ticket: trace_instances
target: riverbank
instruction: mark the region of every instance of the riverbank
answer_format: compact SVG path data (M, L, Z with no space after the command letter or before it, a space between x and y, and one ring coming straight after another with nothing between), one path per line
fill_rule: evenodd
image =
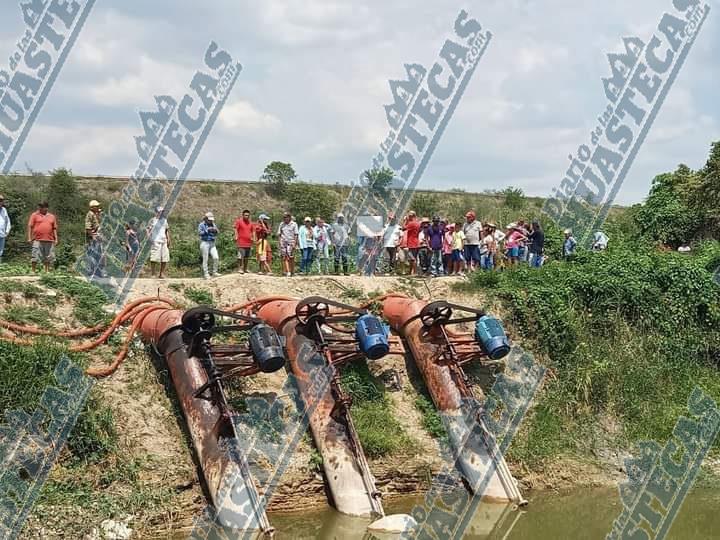
M128 525L137 537L171 537L178 531L187 529L206 505L174 393L165 368L139 343L135 343L127 360L114 375L96 383L96 402L109 410L117 437L115 444L96 459L77 461L65 453L53 471L24 533L29 538L53 537L48 531L72 531L76 538L90 533L105 520L133 516ZM375 414L363 434L371 468L384 499L392 506L392 500L424 492L443 463L442 435L413 362L402 356L390 356L370 364L369 374L353 373L362 384L374 384L384 399L367 408L352 414ZM515 343L532 352L532 343L514 324L502 301L482 289L467 290L463 278L421 279L351 276L278 278L269 276L229 274L209 281L198 279L137 279L127 301L148 295L167 296L188 307L204 302L221 307L272 294L302 297L321 295L356 305L382 293L397 292L429 300L444 300L474 307L484 307L504 319ZM548 491L616 485L627 477L623 461L632 450L618 417L602 416L591 427L592 439L540 459L524 460L521 450L539 439L526 421L521 428L509 455L509 466L523 489ZM269 505L270 512L306 511L327 507L327 498L317 454L306 434L295 451ZM6 303L14 307L15 315L45 309L49 324L56 329L81 326L77 307L62 301L64 294L34 277L3 278ZM245 379L232 389L241 407L247 397L278 394L287 375L283 371ZM86 358L91 366L107 365L118 345L117 341ZM705 475L712 482L720 468L714 458L706 460ZM550 367L549 380L557 376L557 368L545 354L536 354L536 360ZM41 306L49 293L61 298L52 308ZM29 297L15 283L38 288ZM470 378L479 383L485 374L469 369ZM542 388L534 403L542 403L546 390Z

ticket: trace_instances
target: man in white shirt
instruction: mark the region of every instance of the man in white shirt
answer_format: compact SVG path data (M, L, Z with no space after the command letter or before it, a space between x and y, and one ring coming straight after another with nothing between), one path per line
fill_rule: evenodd
M5 246L6 239L11 229L11 222L7 210L4 205L4 196L0 195L0 261L1 261Z
M383 233L383 247L387 255L391 272L394 272L396 259L397 245L400 240L400 236L401 232L400 227L394 214L389 214L389 222L385 227Z
M151 244L150 258L151 266L151 276L155 277L157 266L159 263L160 269L158 277L162 280L165 276L167 263L169 262L169 255L170 242L169 229L167 219L164 214L164 208L160 206L156 208L156 216L150 220L147 232L149 236Z
M592 248L593 251L604 251L608 247L609 238L601 231L596 231L594 234L594 238Z
M350 241L349 238L349 228L345 221L344 215L339 213L336 218L336 222L331 226L331 238L334 249L334 270L335 274L339 274L340 265L342 264L343 273L349 276L348 267L348 256L347 254Z

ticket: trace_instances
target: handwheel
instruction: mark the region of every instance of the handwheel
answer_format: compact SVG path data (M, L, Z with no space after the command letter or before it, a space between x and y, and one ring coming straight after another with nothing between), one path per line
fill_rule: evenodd
M330 313L330 307L323 298L317 297L310 297L299 303L296 309L296 315L300 324L302 325L306 325L313 319L319 319L323 321L329 317Z
M426 327L430 327L446 323L451 319L453 313L451 306L447 302L441 301L433 302L427 305L421 310L420 315L421 322Z
M215 326L215 317L211 310L212 308L200 306L199 307L193 308L185 312L182 317L182 325L184 331L191 334L195 334L203 330L208 330Z

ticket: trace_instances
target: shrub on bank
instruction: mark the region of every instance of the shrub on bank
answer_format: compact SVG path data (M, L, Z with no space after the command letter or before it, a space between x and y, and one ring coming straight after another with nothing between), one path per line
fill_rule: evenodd
M591 432L598 429L598 419L606 416L621 419L625 437L631 441L645 439L666 440L693 387L698 384L716 400L720 399L720 379L716 370L720 357L720 286L713 279L714 263L720 259L720 243L706 243L694 256L657 251L615 238L608 251L600 253L581 252L571 261L550 260L541 270L522 267L496 274L492 279L481 273L475 273L464 287L482 289L501 299L508 310L507 322L530 344L529 348L544 354L550 360L552 376L546 380L546 390L526 425L524 435L512 449L516 456L531 462L568 450L582 450L584 446L593 444Z

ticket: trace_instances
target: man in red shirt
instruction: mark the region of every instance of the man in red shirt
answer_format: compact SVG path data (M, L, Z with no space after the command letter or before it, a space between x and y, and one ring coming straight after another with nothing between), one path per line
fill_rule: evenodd
M37 262L42 261L46 272L50 272L50 264L55 260L54 247L58 243L57 222L56 217L47 211L49 206L47 202L43 202L38 205L38 210L32 213L29 220L27 229L28 233L28 242L32 242L32 250L31 261L33 274L36 270Z
M241 218L236 219L234 227L235 231L234 236L238 249L237 253L238 267L238 272L244 275L248 270L248 263L250 258L251 248L255 239L255 225L250 221L250 210L244 210Z
M419 251L419 236L421 225L414 211L410 211L405 219L403 230L405 231L407 240L408 257L410 268L410 275L415 275L417 262Z

